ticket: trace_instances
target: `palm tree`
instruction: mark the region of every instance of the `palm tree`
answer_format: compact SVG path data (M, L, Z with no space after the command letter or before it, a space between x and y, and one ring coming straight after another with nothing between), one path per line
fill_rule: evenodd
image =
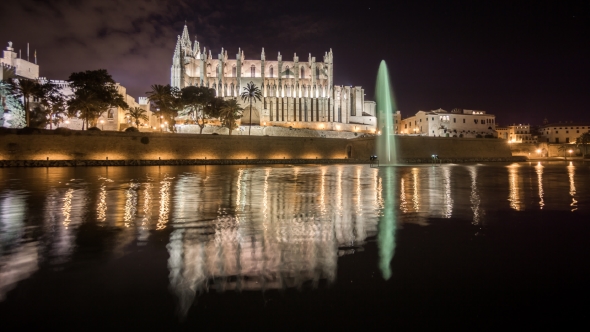
M238 104L236 99L227 100L221 108L220 113L220 118L222 126L229 129L229 135L232 135L232 130L237 129L236 120L242 117L242 113L244 109Z
M579 147L581 144L582 148L581 147L583 158L586 158L586 145L590 143L590 132L587 132L583 134L576 139L576 145Z
M125 113L125 115L130 117L133 121L133 118L136 125L137 128L140 124L140 120L147 121L149 120L149 118L146 113L147 113L147 111L139 107L134 107L129 109L127 113Z
M249 133L250 136L251 127L252 111L252 100L256 100L260 101L262 97L262 94L260 89L252 82L252 81L248 83L241 95L242 100L244 101L248 100L250 104L250 108Z
M29 127L30 125L30 98L35 95L39 93L40 89L40 85L37 81L21 78L16 80L12 80L11 88L14 94L18 96L23 98L23 104L25 112L25 118L26 126Z

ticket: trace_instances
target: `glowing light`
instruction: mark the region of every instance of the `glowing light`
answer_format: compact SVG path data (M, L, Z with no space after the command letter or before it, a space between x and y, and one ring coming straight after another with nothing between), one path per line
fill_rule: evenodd
M62 210L64 217L63 225L67 228L71 222L71 215L72 201L74 189L70 188L66 192L63 200L64 202L62 209Z
M453 201L451 197L451 174L449 167L445 167L443 170L444 195L443 205L444 203L443 212L443 216L446 218L451 218L452 214L452 209Z
M100 190L97 209L97 220L103 222L106 220L106 213L107 209L106 198L107 193L106 190L106 186L104 182L101 185Z
M567 166L570 189L569 193L572 199L572 201L570 205L571 209L572 212L577 210L578 209L577 205L578 201L575 198L576 193L576 189L574 180L575 172L575 167L571 161L570 164Z
M169 207L170 200L170 196L171 180L175 178L166 176L165 176L164 180L160 182L161 186L160 191L160 203L159 218L156 226L156 230L161 230L165 228L168 222L169 214L170 205Z
M511 208L517 211L521 211L522 207L521 202L519 198L520 191L519 182L519 176L518 172L519 166L518 164L513 164L508 166L509 172L509 197L508 199L510 203Z
M411 175L412 173L413 183L413 197L412 195L413 208L415 212L419 212L420 208L419 186L418 177L419 169L417 168L412 168Z
M545 206L543 197L544 196L543 185L543 167L541 163L540 162L535 166L535 170L537 175L538 188L539 202L539 208L543 210L544 204Z
M140 185L136 183L131 183L129 188L126 192L126 199L124 211L124 223L125 227L130 227L136 215L137 211L137 202L138 200L137 189Z
M469 170L471 181L471 194L470 196L471 208L473 212L473 225L479 225L484 212L480 209L481 201L477 186L477 167L473 166L469 166Z

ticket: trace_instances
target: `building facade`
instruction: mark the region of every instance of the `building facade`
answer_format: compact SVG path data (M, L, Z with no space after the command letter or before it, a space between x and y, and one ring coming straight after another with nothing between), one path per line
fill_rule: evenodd
M496 136L495 123L495 116L482 111L473 110L453 109L450 113L442 109L427 111L419 111L413 116L401 120L398 131L399 134L427 136L446 137L467 137L490 136L488 135Z
M21 52L17 53L13 47L13 43L9 41L8 43L8 47L3 51L3 55L0 59L0 65L5 66L3 67L13 68L16 76L29 79L37 79L39 76L39 67L36 62L36 50L34 56L34 63L27 59L23 59ZM29 54L28 46L27 44L27 52ZM28 54L27 54L27 58L29 58Z
M259 59L246 59L243 51L239 50L234 59L229 57L227 51L222 49L215 58L211 51L201 47L198 41L191 42L186 24L182 34L178 38L173 57L171 72L171 86L181 89L187 86L204 86L214 89L218 97L229 98L238 98L248 82L253 82L262 92L262 100L254 102L251 117L252 124L261 125L300 128L374 132L376 127L375 102L364 100L364 89L359 86L334 86L333 50L324 54L322 61L318 61L310 53L306 61L294 54L292 60L284 60L279 51L276 60L267 60L263 47ZM250 121L249 106L245 111L241 122Z
M496 130L498 133L498 138L506 139L511 143L536 143L536 137L532 133L530 124L514 124L509 126L503 127L497 127Z
M582 123L566 122L564 123L559 123L545 124L539 128L539 136L538 141L548 143L575 143L576 139L585 133L590 132L590 123Z

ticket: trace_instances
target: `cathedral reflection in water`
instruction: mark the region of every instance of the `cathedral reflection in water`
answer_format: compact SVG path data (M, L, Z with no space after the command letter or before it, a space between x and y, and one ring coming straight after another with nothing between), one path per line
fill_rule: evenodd
M361 251L367 239L375 239L379 248L379 265L383 278L388 279L396 272L390 269L396 246L396 232L402 222L425 226L437 219L459 218L480 226L485 224L486 208L521 211L527 209L579 209L585 188L576 188L577 177L589 175L578 170L574 164L554 166L548 174L544 165L512 165L493 167L482 165L405 166L375 169L364 165L269 167L145 167L139 171L132 168L110 168L27 170L32 178L17 185L4 173L0 173L0 181L6 185L0 192L0 300L20 281L38 271L41 261L54 266L67 263L78 249L76 239L82 232L81 225L91 224L101 229L117 229L109 253L116 258L126 254L125 247L146 245L155 233L170 234L167 246L170 287L178 298L180 314L185 314L201 291L262 290L295 287L315 287L337 281L337 257Z

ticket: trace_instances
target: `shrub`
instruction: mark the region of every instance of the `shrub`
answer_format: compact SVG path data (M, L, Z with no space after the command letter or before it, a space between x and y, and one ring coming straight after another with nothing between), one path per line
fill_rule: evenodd
M97 127L91 127L86 130L90 131L101 131L101 129Z
M63 135L64 136L68 136L72 134L72 130L68 128L64 127L59 127L54 130L55 134Z
M477 138L483 138L481 134L477 134L476 137Z
M140 141L141 141L142 144L149 144L149 137L142 137Z
M124 130L126 132L139 132L138 128L134 127L129 127Z

